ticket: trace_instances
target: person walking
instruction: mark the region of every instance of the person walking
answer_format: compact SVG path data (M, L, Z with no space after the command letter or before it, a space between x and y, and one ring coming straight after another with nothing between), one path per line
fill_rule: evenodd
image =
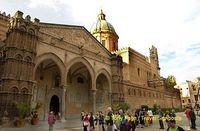
M126 119L124 113L125 112L121 109L120 108L119 113L121 122L120 123L120 131L125 131L126 129Z
M103 115L102 111L100 111L99 116L99 124L101 128L101 130L99 131L105 131L104 122L104 113Z
M163 118L163 113L159 107L158 112L158 117L159 121L160 129L164 129Z
M87 113L85 113L85 115L83 117L83 131L87 131L87 129L89 125L89 117Z
M185 115L188 121L189 126L191 127L190 112L191 111L190 107L187 106L184 113L185 113Z
M92 111L91 113L90 111L89 117L90 115L89 119L90 131L94 131L95 130L94 121L95 123L95 118Z
M113 108L109 107L108 106L107 111L108 112L105 118L106 123L107 127L106 131L113 131L113 116L112 109Z
M191 125L191 129L197 130L196 129L196 116L193 108L191 106L191 110L189 114L190 115Z
M48 121L49 127L49 131L53 131L53 125L55 124L56 118L53 112L54 111L50 111L49 115L48 116Z

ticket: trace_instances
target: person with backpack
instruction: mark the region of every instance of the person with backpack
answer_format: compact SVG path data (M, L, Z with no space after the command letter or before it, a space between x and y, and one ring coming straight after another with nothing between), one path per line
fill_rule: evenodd
M53 125L55 124L56 118L53 112L54 111L50 111L49 115L48 116L48 121L49 127L49 131L53 131Z

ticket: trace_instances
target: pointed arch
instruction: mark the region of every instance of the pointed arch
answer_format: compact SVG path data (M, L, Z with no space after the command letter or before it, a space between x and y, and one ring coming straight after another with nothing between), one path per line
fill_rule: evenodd
M110 94L112 92L111 85L111 76L107 70L103 68L99 70L98 70L95 77L95 81L96 81L99 75L102 74L105 76L108 82L109 90Z
M35 65L33 75L34 80L35 78L35 74L38 67L42 62L49 59L55 62L59 69L61 74L62 74L61 78L64 77L65 66L63 62L56 54L52 53L45 53L43 54L42 54L37 57L36 57L35 61ZM61 81L62 84L64 81ZM60 79L63 80L65 79Z
M94 80L94 75L95 77L94 72L92 65L84 58L80 57L77 57L71 60L67 63L68 67L67 65L66 71L65 78L67 78L67 75L71 67L75 64L79 62L80 62L84 65L85 65L89 72L91 77L92 81Z

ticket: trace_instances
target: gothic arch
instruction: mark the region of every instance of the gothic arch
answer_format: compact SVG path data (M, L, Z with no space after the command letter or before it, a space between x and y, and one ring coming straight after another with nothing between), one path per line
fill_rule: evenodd
M62 76L61 77L62 79L61 80L61 83L65 82L63 81L62 80L64 80L62 77L65 77L64 76L65 66L61 59L56 55L52 53L45 53L43 54L39 55L41 56L36 57L35 61L35 65L33 75L34 80L35 78L35 74L38 66L44 61L49 59L55 62L57 65L59 69Z
M35 33L34 29L30 28L28 29L28 33L29 33L33 35L35 35Z
M78 62L80 62L85 65L89 72L91 76L92 82L94 79L94 72L93 68L89 62L85 59L81 57L77 57L73 59L68 62L67 65L68 65L66 71L65 78L67 78L67 75L71 67Z
M99 70L98 70L96 74L95 80L95 82L100 74L106 75L104 76L106 77L108 81L109 90L110 94L112 92L111 87L111 77L108 71L103 68Z
M25 25L21 25L19 28L23 31L26 31L26 26Z
M21 88L21 91L20 92L24 94L28 94L29 92L29 90L25 87Z
M20 60L24 59L23 58L21 54L16 54L15 57L15 59Z
M32 58L30 56L26 56L25 58L24 56L24 60L28 62L32 62Z

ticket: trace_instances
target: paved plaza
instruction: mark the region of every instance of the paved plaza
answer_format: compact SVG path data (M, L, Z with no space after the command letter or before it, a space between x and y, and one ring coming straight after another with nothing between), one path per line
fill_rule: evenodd
M64 122L58 121L56 123L54 127L54 131L83 131L83 128L80 120L74 119L76 120L68 120ZM34 125L26 124L26 126L22 128L10 128L0 127L0 131L48 131L48 126L47 121L40 121L38 125ZM149 127L139 128L141 127L136 128L136 131L166 131L166 123L165 125L165 129L159 129L159 124L157 120L154 120L152 125L148 126ZM181 113L177 113L177 117L178 116L182 119L178 121L177 120L177 124L184 128L186 131L190 131L191 130L188 124L188 122L183 112ZM197 115L196 126L197 124L197 130L195 131L200 131L200 117L198 116Z

